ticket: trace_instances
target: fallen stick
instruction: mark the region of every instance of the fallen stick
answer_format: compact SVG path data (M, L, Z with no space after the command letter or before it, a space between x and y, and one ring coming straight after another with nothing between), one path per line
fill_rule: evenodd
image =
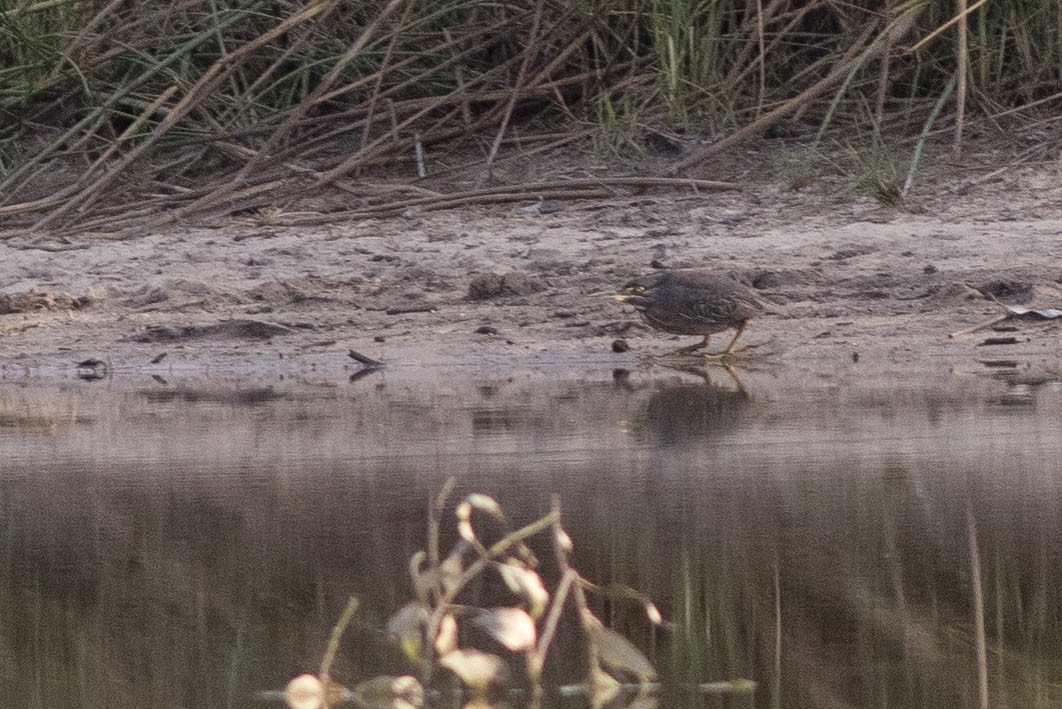
M385 363L367 356L355 350L351 349L348 353L348 356L363 365L369 369L377 369L385 367Z
M966 328L953 332L948 335L949 338L955 338L972 334L981 330L986 329L1011 319L1010 313L1000 316L971 327Z
M1053 321L1062 319L1062 310L1051 308L1028 308L1024 306L1004 306L1008 312L1004 315L969 328L952 333L948 336L951 338L972 333L1001 323L1010 320L1020 320Z

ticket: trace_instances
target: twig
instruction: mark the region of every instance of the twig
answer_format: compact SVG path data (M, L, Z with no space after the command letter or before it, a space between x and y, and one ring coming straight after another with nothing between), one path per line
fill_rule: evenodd
M348 356L358 362L370 368L381 368L385 366L385 363L367 356L355 350L349 349Z
M615 177L611 178L591 178L510 185L452 194L412 198L351 210L307 217L279 218L269 221L273 225L308 226L326 224L344 220L388 217L402 214L405 210L413 208L423 211L437 211L475 204L482 205L545 200L564 201L609 198L615 193L605 188L614 187L646 188L653 187L688 187L696 190L715 191L743 189L739 183L683 178L649 177Z
M428 529L428 560L431 568L438 568L440 563L439 544L440 528L439 521L449 498L456 486L456 477L450 476L434 499L434 505L429 506ZM436 595L440 597L442 579L440 575L436 575Z
M351 596L342 614L332 630L327 648L319 668L319 677L325 686L329 686L330 672L343 635L359 606L359 602L357 596Z
M949 338L956 338L975 333L981 330L986 329L1006 321L1011 318L1010 313L981 323L976 325L953 332L948 335Z
M414 151L418 178L422 178L426 177L426 172L424 162L424 150L422 145L420 133L418 132L414 132Z
M475 198L492 195L553 192L611 186L637 188L662 187L687 187L694 190L717 191L742 190L742 185L738 183L686 178L652 177L632 176L634 177L612 177L567 179L499 186L467 191L434 197L417 198L360 210L365 212L390 210L429 204L433 202Z
M552 499L551 510L552 525L558 568L565 576L572 575L574 581L571 585L571 594L580 624L587 638L593 637L589 627L594 623L598 622L589 609L584 591L579 579L579 575L571 567L568 560L570 545L566 545L563 540L567 540L568 536L561 523L561 513L559 496L553 495ZM585 648L589 670L589 681L591 685L597 680L600 669L600 658L598 648L595 642L588 640Z

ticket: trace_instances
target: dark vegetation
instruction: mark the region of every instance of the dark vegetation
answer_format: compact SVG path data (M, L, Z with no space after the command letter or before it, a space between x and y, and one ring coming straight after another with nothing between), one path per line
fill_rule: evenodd
M761 136L797 137L813 146L841 131L878 146L881 135L949 133L957 151L971 122L1005 132L1009 125L1051 122L1050 111L1062 102L1062 5L1041 0L905 0L838 2L830 0L514 0L367 1L195 0L150 3L137 0L7 0L0 8L0 224L52 233L156 227L178 220L206 220L250 210L296 211L312 196L322 220L440 195L411 184L423 154L453 156L447 169L476 174L476 187L488 185L500 160L571 148L589 148L614 157L635 157L646 151L671 156L659 171L673 177L702 177L709 158L744 139ZM893 175L871 178L866 188L888 202L904 191ZM910 162L912 174L922 150L919 143Z

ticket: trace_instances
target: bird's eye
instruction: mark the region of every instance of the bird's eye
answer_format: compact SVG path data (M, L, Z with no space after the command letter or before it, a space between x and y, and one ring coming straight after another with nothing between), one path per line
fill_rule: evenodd
M631 293L638 294L642 293L646 290L645 286L637 285L629 288L628 289Z

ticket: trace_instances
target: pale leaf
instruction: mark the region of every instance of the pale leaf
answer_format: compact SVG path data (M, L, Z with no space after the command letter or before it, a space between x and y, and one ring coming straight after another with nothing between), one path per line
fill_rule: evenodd
M363 682L355 686L353 694L358 706L368 709L417 709L424 705L424 691L419 681L413 677L407 675L398 677L386 676L379 676Z
M562 529L558 529L555 535L555 542L562 551L569 552L573 551L574 545L569 535Z
M325 705L325 689L323 684L316 676L309 674L303 674L292 679L285 688L285 699L290 709L319 709Z
M505 519L502 510L498 502L488 495L474 493L469 495L465 498L467 502L477 509L486 512L497 519Z
M417 551L410 559L408 568L412 581L415 594L419 599L426 600L430 591L434 588L436 581L436 574L434 568L422 573L421 569L427 558L427 554L423 551Z
M597 668L593 668L590 686L590 698L593 707L602 707L608 704L620 694L622 687L618 681L606 673Z
M698 685L698 689L702 692L709 694L746 694L755 691L757 684L755 681L742 678L732 680L703 683Z
M490 610L476 617L475 624L481 627L500 643L513 652L522 652L535 646L537 633L534 621L526 612L518 608L503 607Z
M415 663L419 664L423 661L422 649L424 630L429 617L429 612L427 606L419 602L412 602L405 605L388 620L386 627L388 633L399 645L407 657Z
M451 652L439 659L439 664L453 672L458 676L465 685L473 689L483 689L493 684L504 682L508 673L506 665L500 657L472 649L462 649Z
M627 703L625 704L624 709L656 709L659 705L659 698L648 694L639 694Z
M595 645L601 663L612 672L632 675L642 681L654 680L657 676L655 670L649 661L627 638L603 625L593 615L588 613L586 627L589 641Z
M532 617L537 619L542 615L549 600L549 593L545 588L538 574L521 566L517 561L512 560L498 567L499 572L506 584L513 592L522 596L527 600Z
M455 509L455 515L457 518L457 530L462 539L472 543L475 539L475 535L471 523L471 507L468 502L460 502Z
M446 614L441 620L435 642L435 646L436 652L440 655L444 655L456 649L457 645L457 635L458 627L456 621L452 614Z
M450 592L459 581L463 571L463 559L464 555L470 547L468 542L464 540L459 540L454 546L450 553L441 563L438 569L443 587L446 592Z

